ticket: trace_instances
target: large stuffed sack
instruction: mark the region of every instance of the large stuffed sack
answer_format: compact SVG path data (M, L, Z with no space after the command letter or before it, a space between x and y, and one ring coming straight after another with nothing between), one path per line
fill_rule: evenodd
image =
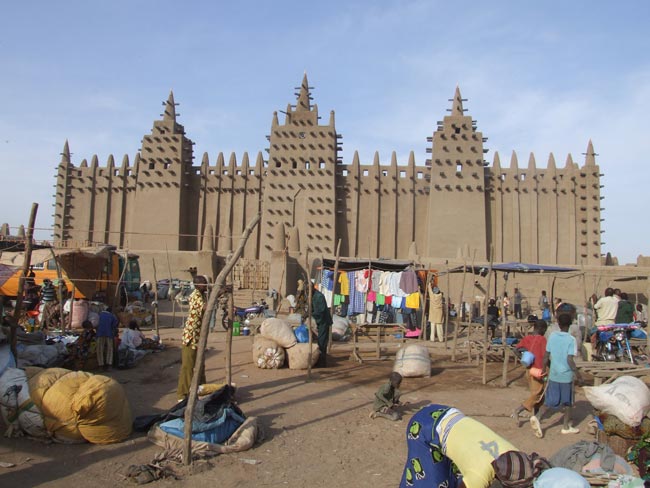
M38 368L29 368L28 372L31 376L29 381L32 386L32 398L35 404L40 405L45 421L45 426L52 437L59 442L88 442L103 444L123 441L131 434L132 422L130 407L122 386L111 378L84 372L75 372L59 368L45 369L37 371Z
M285 360L285 350L273 340L258 335L254 338L252 351L254 364L259 368L264 369L277 369L283 367Z
M31 399L27 376L23 370L15 368L7 368L0 378L0 410L7 429L4 436L11 437L17 437L26 434L35 437L45 438L49 437L43 421L43 417L39 408Z
M336 314L331 318L333 318L332 331L332 340L338 341L342 341L346 339L350 334L349 321L346 317L342 317Z
M309 344L298 343L293 347L286 350L288 367L293 370L301 370L308 369L309 365ZM317 344L313 342L312 347L312 356L311 367L314 367L318 360L320 355L320 351Z
M281 319L275 318L267 318L261 323L260 333L263 337L273 340L283 348L292 348L297 342L293 329L289 323Z
M397 351L395 363L393 369L404 377L427 377L431 376L431 361L428 348L422 345L415 344L411 344Z
M561 467L555 467L544 471L537 477L533 483L533 488L590 488L590 483L577 472Z
M591 403L594 408L617 417L623 422L629 426L636 427L640 425L644 417L650 409L650 391L643 381L638 378L630 376L622 376L610 383L592 387L583 387L587 400Z
M130 406L123 388L118 382L111 378L95 374L82 384L72 399L71 407L78 420L78 429L85 440L95 444L106 444L120 442L128 438L132 430L132 419Z

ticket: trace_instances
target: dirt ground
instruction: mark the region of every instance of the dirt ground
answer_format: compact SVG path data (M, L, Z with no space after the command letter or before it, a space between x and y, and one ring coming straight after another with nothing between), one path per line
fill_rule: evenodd
M236 487L255 486L324 487L353 485L359 487L395 487L399 484L406 455L405 428L409 415L431 402L452 405L483 422L522 450L550 456L565 445L594 438L586 432L592 409L578 387L575 422L582 432L571 436L560 435L561 417L558 412L544 423L544 439L536 439L526 421L518 428L508 414L527 396L523 367L510 363L509 387L500 387L502 363L488 363L488 385L481 385L481 368L464 360L450 362L450 350L440 343L432 344L433 372L430 378L406 378L402 383L403 399L411 404L400 422L369 418L374 391L388 378L393 361L359 363L350 360L351 344L335 343L327 369L314 369L310 378L305 371L258 369L252 362L252 336L238 336L233 341L233 380L237 388L237 399L246 416L258 417L261 437L250 451L219 456L183 472L182 480L159 480L148 486ZM127 441L110 446L45 444L26 438L0 440L0 461L17 464L11 468L0 468L0 486L16 487L122 486L127 482L124 474L130 465L150 462L160 450L141 434L134 434ZM166 347L164 351L146 356L133 370L114 370L108 374L124 385L134 416L167 411L176 401L175 391L180 363L180 318L176 316L176 328L161 328L161 336ZM225 332L219 330L209 336L206 370L208 382L224 382L225 354ZM162 314L161 326L170 324L169 314Z

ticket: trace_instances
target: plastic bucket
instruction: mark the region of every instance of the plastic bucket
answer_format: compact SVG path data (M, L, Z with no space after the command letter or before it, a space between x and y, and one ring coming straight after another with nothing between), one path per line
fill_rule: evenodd
M533 363L535 359L535 357L533 353L529 351L524 351L522 354L520 361L522 365L526 367L530 367Z
M246 326L241 329L241 334L242 336L246 336L250 335L250 328Z

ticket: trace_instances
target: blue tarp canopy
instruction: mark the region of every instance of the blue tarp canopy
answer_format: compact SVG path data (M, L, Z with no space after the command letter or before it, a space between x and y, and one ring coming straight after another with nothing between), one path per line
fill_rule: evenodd
M560 273L578 271L574 268L522 263L516 262L511 262L509 263L493 264L491 270L512 273ZM450 273L457 273L462 272L465 270L470 273L484 276L487 275L489 269L489 265L460 266L449 270Z

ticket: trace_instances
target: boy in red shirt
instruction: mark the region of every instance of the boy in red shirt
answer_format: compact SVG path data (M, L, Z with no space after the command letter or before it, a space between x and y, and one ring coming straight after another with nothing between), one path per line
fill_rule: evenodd
M526 373L528 378L530 393L529 397L513 411L512 416L519 427L519 414L525 410L530 412L532 416L536 416L544 399L544 357L546 350L547 341L545 335L547 328L547 322L543 320L537 320L535 323L533 333L523 338L517 345L517 349L524 349L534 354L534 361L531 367L527 369Z

